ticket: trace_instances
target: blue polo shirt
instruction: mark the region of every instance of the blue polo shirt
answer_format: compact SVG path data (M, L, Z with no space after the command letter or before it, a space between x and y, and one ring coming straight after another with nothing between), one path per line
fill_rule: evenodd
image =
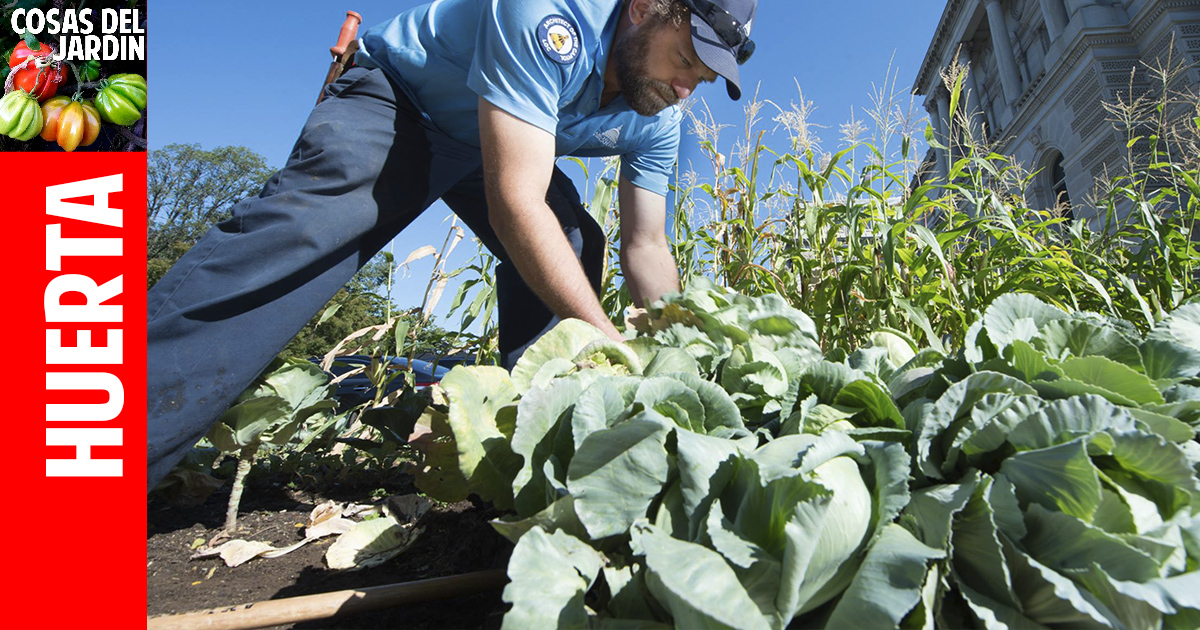
M407 11L363 34L356 64L383 69L442 133L462 142L479 148L478 100L481 96L497 107L556 136L556 154L583 157L622 156L621 175L636 186L664 195L679 152L681 114L677 106L668 108L653 117L639 116L620 96L601 108L604 73L623 3L619 0L440 0Z

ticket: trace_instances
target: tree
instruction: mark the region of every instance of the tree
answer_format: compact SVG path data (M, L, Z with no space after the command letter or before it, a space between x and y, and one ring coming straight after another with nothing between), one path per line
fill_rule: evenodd
M245 147L228 146L206 151L197 144L172 144L150 153L148 160L147 181L147 287L154 285L162 276L211 226L230 217L233 206L242 199L259 193L273 171L261 155Z
M72 29L62 18L66 11L91 10L93 22L99 29L102 11L135 9L139 21L137 25L144 33L147 23L147 0L39 0L4 0L0 5L0 50L4 60L8 61L14 47L26 37L35 38L42 44L58 48L63 44L58 34L60 24ZM68 78L57 87L56 95L71 97L77 93L80 99L95 100L101 86L100 80L124 73L147 75L146 60L135 55L120 55L127 58L112 59L109 55L102 59L97 58L99 77L89 81L84 73L85 62L78 60L62 62L61 70ZM77 147L76 152L146 151L146 132L150 108L145 108L141 119L129 126L105 123L100 126L99 135L91 145ZM0 153L29 152L62 152L56 141L47 141L36 135L25 142L0 134ZM49 22L51 10L59 12L57 22L51 21L47 28L18 35L14 28L27 25L35 26L43 20L32 16L41 13ZM0 63L0 82L4 82L11 71L7 64ZM19 11L25 14L25 18L13 15ZM70 36L71 31L65 29L62 34ZM81 75L76 75L75 69L80 69Z

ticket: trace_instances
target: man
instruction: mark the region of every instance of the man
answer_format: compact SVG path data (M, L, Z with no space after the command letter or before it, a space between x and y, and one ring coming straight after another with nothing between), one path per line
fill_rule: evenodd
M148 484L152 488L209 428L286 343L362 265L435 200L442 198L501 261L497 271L501 352L509 368L524 349L560 318L581 318L620 341L598 300L605 235L584 209L570 180L553 164L557 155L622 156L619 190L623 270L634 301L642 306L679 287L678 273L665 240L665 193L679 145L681 116L676 105L700 83L725 78L731 98L740 98L738 67L754 50L749 35L758 0L437 0L371 29L362 37L355 67L330 86L307 122L285 167L269 180L260 196L238 204L231 219L215 227L154 286L148 297Z

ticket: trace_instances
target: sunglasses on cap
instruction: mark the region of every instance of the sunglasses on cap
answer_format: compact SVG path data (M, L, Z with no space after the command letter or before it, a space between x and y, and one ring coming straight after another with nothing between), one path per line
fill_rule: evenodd
M746 63L755 50L755 44L748 36L741 23L729 13L708 0L682 0L683 4L689 8L692 12L706 22L730 49L735 51L736 60L739 65Z

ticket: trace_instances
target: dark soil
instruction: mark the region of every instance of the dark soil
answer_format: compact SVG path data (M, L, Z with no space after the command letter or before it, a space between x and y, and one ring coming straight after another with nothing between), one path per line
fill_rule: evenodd
M413 546L382 566L356 571L332 571L325 566L324 554L336 537L321 538L277 559L257 558L231 569L218 557L190 560L197 540L210 541L223 527L230 486L229 482L198 507L180 508L153 494L148 503L147 550L148 616L191 612L254 602L449 576L505 567L512 548L487 522L499 514L488 505L469 502L435 505L419 522L425 531ZM279 548L301 540L311 510L329 498L341 502L370 503L372 487L338 487L314 493L286 490L286 480L257 479L243 494L236 538L263 541ZM499 628L504 606L498 589L474 595L275 627L336 629L365 628L429 629L438 628ZM412 485L402 480L384 488L389 494L412 493Z

